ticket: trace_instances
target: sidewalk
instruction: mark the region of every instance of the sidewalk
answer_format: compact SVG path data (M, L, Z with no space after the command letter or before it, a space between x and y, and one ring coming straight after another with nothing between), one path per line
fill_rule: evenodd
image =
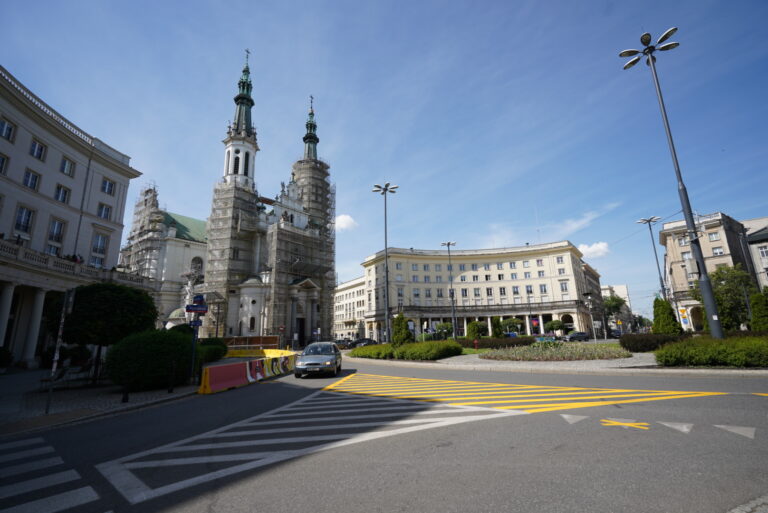
M166 390L159 390L131 393L127 403L122 403L122 388L112 385L103 385L92 387L81 382L71 384L69 388L55 388L52 394L49 414L44 414L49 392L40 390L40 379L50 376L50 370L28 370L8 369L7 373L0 375L0 437L38 430L147 406L196 394L197 386L176 387L170 395Z

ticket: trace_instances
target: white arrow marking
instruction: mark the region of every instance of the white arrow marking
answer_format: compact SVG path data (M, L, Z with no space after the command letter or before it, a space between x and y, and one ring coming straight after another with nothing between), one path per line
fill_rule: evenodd
M587 418L589 417L587 416L572 415L566 414L560 414L560 416L566 420L569 424L574 424Z
M666 422L657 422L660 424L673 429L677 430L686 434L688 434L692 431L693 424L680 423Z
M751 427L732 426L726 425L715 425L715 427L749 438L754 439L756 429Z

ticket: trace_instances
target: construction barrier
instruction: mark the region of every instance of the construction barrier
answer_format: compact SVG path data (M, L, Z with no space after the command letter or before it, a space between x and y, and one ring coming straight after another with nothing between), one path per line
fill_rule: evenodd
M243 386L271 377L289 373L294 370L296 357L295 353L288 351L265 349L267 350L241 350L251 352L258 352L262 354L235 355L228 352L227 357L244 356L262 356L253 360L230 363L211 364L204 367L198 394L210 394Z

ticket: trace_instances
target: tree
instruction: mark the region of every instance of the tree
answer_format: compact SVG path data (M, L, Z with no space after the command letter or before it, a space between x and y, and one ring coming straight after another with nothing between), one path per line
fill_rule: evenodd
M467 326L467 338L472 340L479 339L483 336L487 334L487 325L485 322L477 321L472 321Z
M408 327L408 322L401 312L394 318L393 324L392 345L396 347L405 343L413 342L414 338L413 334Z
M656 298L654 301L654 313L653 326L652 330L654 334L667 334L678 335L682 333L682 328L676 318L672 307L670 303L660 298Z
M503 337L503 330L500 318L498 317L492 317L491 320L492 338L499 338Z
M751 330L756 331L768 331L768 289L762 293L754 293L750 298L751 307L752 311Z
M565 324L560 320L553 320L545 323L544 328L545 332L554 332L562 330L565 328Z
M717 269L709 274L721 324L724 331L732 331L740 329L741 325L748 322L748 314L747 299L750 294L757 291L748 273L742 269L739 263L735 267L725 266ZM697 281L690 294L695 300L702 302L703 298Z
M603 306L606 314L610 316L614 316L619 313L620 313L622 309L626 302L622 297L614 295L609 296L603 296Z
M525 323L522 319L514 317L512 318L506 319L501 322L502 328L505 333L511 332L519 332L521 327Z
M441 339L445 339L453 335L453 327L451 323L446 322L437 324L435 328L437 333Z

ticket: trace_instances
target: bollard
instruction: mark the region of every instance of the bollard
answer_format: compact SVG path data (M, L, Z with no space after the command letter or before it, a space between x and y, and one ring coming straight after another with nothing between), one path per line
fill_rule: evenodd
M473 343L474 345L474 349L477 350L479 349L479 343L477 339L474 339Z

